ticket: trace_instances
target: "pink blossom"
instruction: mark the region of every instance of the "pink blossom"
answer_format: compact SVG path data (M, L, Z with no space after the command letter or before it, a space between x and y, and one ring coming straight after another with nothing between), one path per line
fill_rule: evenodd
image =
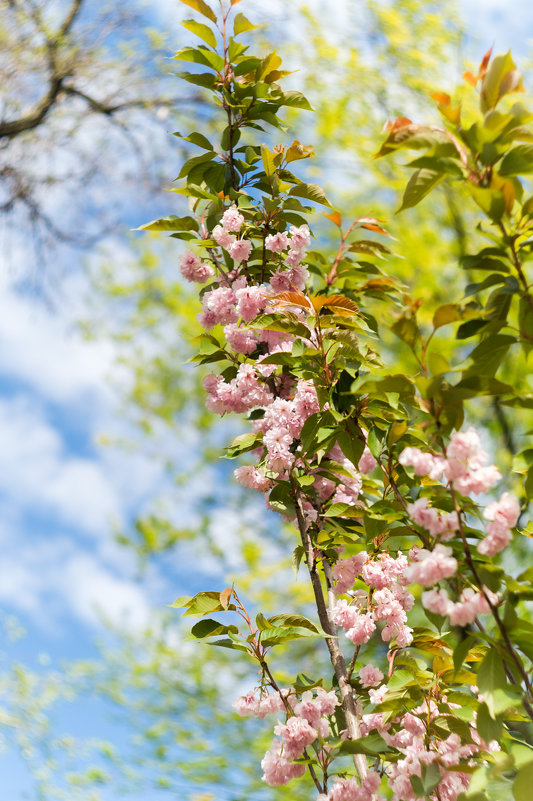
M359 461L358 468L359 472L363 474L367 474L373 471L377 465L377 462L367 445L365 447L363 453Z
M503 526L508 528L512 528L517 524L520 514L520 506L516 497L505 491L501 496L499 500L488 505L483 515L486 520L497 522Z
M439 580L453 576L457 570L457 561L452 555L452 549L446 546L438 544L431 552L424 549L419 551L414 562L409 565L405 572L407 579L412 583L418 583L428 587L438 582Z
M237 240L227 248L228 252L235 262L239 263L243 261L247 261L253 248L252 242L245 240Z
M238 714L243 717L247 716L263 718L268 714L279 712L284 709L284 705L283 700L280 694L276 692L269 695L265 694L259 699L255 696L254 692L250 691L244 696L236 700L233 704Z
M298 778L304 775L306 770L305 764L289 762L284 756L281 756L282 745L279 740L274 740L269 751L267 751L261 763L261 766L264 772L262 779L271 786L279 786L287 783L294 778Z
M305 718L297 717L290 717L286 724L277 724L274 729L274 733L281 738L283 746L283 755L285 759L290 760L300 757L306 748L314 742L318 735L317 730L311 726Z
M234 475L237 481L246 488L257 490L261 492L267 492L272 488L273 482L265 476L261 469L251 465L246 465L238 468L234 471Z
M452 605L447 592L444 588L440 590L433 590L422 592L422 605L430 612L444 616L448 615Z
M394 635L396 639L396 643L399 648L403 648L409 646L413 640L413 629L408 626L404 625L399 627L395 627ZM388 625L382 630L382 639L388 642L390 638L385 637L385 633L390 628Z
M408 505L407 509L410 516L415 523L424 528L434 537L438 536L444 541L451 539L458 528L458 517L456 511L449 514L442 513L436 509L428 506L428 500L425 496L417 499L414 503Z
M384 675L380 669L370 664L368 664L359 670L359 677L363 687L374 687L380 684L380 683L384 677Z
M336 694L334 690L328 692L319 686L316 691L317 695L316 694L315 703L321 713L319 714L328 716L333 714L336 708L339 704Z
M477 551L483 555L492 556L502 551L510 542L512 538L512 531L493 520L487 527L487 536L477 544Z
M297 716L304 719L315 729L321 733L325 732L325 737L329 731L329 725L326 720L321 720L322 716L333 714L335 708L338 704L338 700L334 690L328 693L322 688L317 688L317 695L315 699L311 691L307 691L302 694L301 701L294 707L294 711Z
M465 626L473 622L478 615L487 613L491 610L484 596L470 588L467 588L462 591L459 602L451 605L448 612L451 625Z
M423 452L414 447L406 447L399 456L399 462L404 466L412 466L416 475L428 475L433 474L434 470L439 469L441 462L440 457L436 457L429 453ZM444 471L442 467L439 476Z
M179 264L180 271L185 279L192 282L204 283L214 275L214 271L208 263L204 263L194 252L188 251L180 257Z
M360 492L362 488L362 480L360 476L357 475L351 478L343 475L343 481L337 487L334 495L332 498L332 503L346 503L352 505L357 501Z
M232 289L228 287L220 287L206 292L203 296L202 301L203 313L197 316L199 321L207 330L217 324L225 325L237 322L238 317L235 306L236 304L236 298Z
M296 248L300 249L309 247L310 243L310 231L307 225L305 224L298 227L290 226L289 232L291 236L290 243L292 248Z
M304 258L306 252L304 248L299 248L291 247L285 259L286 263L292 268L298 267Z
M287 232L280 232L273 235L268 235L265 240L265 245L266 249L272 252L281 252L286 249L289 245L289 240Z
M223 248L227 249L236 242L237 237L233 234L230 234L225 228L220 225L216 225L212 232L212 236L216 243Z
M387 692L387 685L382 685L376 689L369 689L369 698L372 704L381 704Z
M267 455L266 460L269 468L275 472L280 473L290 468L294 461L294 457L290 450L293 441L293 437L284 427L278 426L265 432L263 439L264 444L267 449Z
M379 788L381 781L380 775L376 772L370 771L360 785L356 778L336 778L334 783L327 795L321 794L317 797L317 801L371 801Z
M464 432L457 432L453 434L446 450L446 460L445 473L447 478L455 489L465 495L486 492L500 480L501 476L495 465L485 466L488 458L486 453L482 450L479 437L475 429L471 428Z
M352 588L358 575L359 575L363 566L367 559L367 554L365 550L346 559L339 559L332 569L333 577L337 583L335 587L335 593L339 595L343 594Z
M244 354L250 354L257 348L259 341L255 332L239 327L234 324L229 324L224 327L224 333L226 340L233 351Z
M269 405L273 399L272 393L265 385L259 382L256 373L251 365L241 364L235 378L226 383L222 377L211 374L204 379L204 389L210 394L205 404L209 410L219 414L231 412L241 413L256 407L264 407Z
M391 586L404 572L407 567L407 558L401 553L396 560L388 554L382 553L377 560L367 562L362 569L362 576L365 582L370 586L379 589Z
M244 224L244 218L235 205L234 204L224 212L221 222L226 231L239 232Z
M490 556L494 555L502 550L508 545L512 538L511 528L515 526L518 520L520 513L520 507L518 501L514 495L504 492L498 501L492 503L485 509L484 514L485 519L491 521L487 527L487 536L478 544L477 549L479 553Z
M358 614L354 621L353 625L349 629L345 631L346 636L353 644L358 645L368 642L376 627L371 613L367 613L363 614Z
M403 717L401 723L404 728L412 734L417 735L424 735L426 730L424 723L419 717L417 717L410 713L406 713Z
M237 299L237 311L240 316L245 322L249 322L259 315L258 314L264 310L267 300L263 287L257 286L251 286L246 288L238 289L235 294Z
M345 599L341 599L332 606L329 611L329 616L332 623L346 629L352 628L353 627L358 616L358 610L354 605L350 605Z

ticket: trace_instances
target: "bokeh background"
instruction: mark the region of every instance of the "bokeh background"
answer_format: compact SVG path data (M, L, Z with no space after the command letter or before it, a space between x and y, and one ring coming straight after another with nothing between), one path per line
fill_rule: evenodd
M133 231L147 220L184 210L168 189L190 151L171 132L222 130L214 109L204 105L201 91L178 80L172 54L193 38L179 23L195 13L176 1L106 3L101 0L0 0L0 580L0 767L1 801L163 799L234 801L288 797L285 791L261 786L258 762L269 733L232 715L231 700L254 683L253 668L187 640L177 613L166 607L178 596L236 581L249 600L271 611L307 602L306 586L290 572L291 536L257 499L242 493L230 477L234 464L219 460L220 449L238 430L238 422L213 421L202 409L200 371L191 368L189 338L197 332L197 299L180 283L177 265L180 242ZM372 162L386 120L402 114L424 121L437 119L429 91L452 89L492 45L497 53L511 48L531 87L533 7L527 0L353 0L298 2L244 0L237 8L262 27L253 33L254 51L277 48L292 76L289 84L306 93L317 113L290 112L287 133L264 134L273 142L299 140L316 148L307 173L346 214L370 214L385 218L399 242L388 270L404 278L416 297L445 301L470 220L460 198L443 189L419 208L394 218L405 174L391 163ZM312 672L321 657L302 649L299 663ZM478 412L488 430L499 423L489 407ZM496 431L504 465L510 461L509 446ZM331 229L316 215L326 252ZM22 119L21 131L8 124Z

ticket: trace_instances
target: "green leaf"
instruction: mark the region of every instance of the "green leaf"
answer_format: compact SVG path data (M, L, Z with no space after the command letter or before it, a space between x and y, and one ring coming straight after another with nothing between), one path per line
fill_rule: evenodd
M204 65L214 70L218 73L224 68L224 61L222 57L203 45L196 47L186 47L177 52L173 58L177 60Z
M501 97L511 91L517 90L521 84L521 78L519 73L518 73L510 52L495 57L491 62L481 84L480 103L481 109L484 114L491 109L495 108Z
M173 215L149 222L134 230L153 231L198 231L198 222L190 216L182 217Z
M226 611L220 600L220 593L215 591L199 592L191 598L187 599L183 598L179 598L170 606L175 607L187 606L184 616L193 616L202 617L207 614L217 611ZM234 610L236 605L230 604L226 609Z
M292 91L282 92L273 96L274 102L279 105L313 111L313 109L306 97L301 92L290 90Z
M210 46L216 49L217 43L214 32L208 26L191 19L183 21L181 25L193 33L198 36Z
M374 756L384 753L390 753L394 751L393 747L388 746L384 739L376 733L372 733L364 737L354 740L347 740L341 744L337 752L339 754L355 754L359 753Z
M500 718L493 719L490 714L489 709L486 703L480 705L477 715L476 724L476 728L483 740L488 743L492 740L499 740L503 729L502 722Z
M533 784L533 763L529 762L520 769L513 783L513 797L515 801L531 801Z
M499 171L501 175L516 175L529 174L533 172L533 144L519 144L506 153L500 164Z
M277 54L275 50L265 57L260 63L256 71L256 80L259 81L264 80L272 72L278 70L278 69L282 62L281 58Z
M190 636L186 639L201 639L222 634L226 634L230 631L234 633L238 633L238 628L234 625L226 626L213 619L208 618L200 621L192 627Z
M507 684L505 670L502 658L495 647L491 647L488 651L481 663L478 670L477 677L477 683L480 692L485 698L487 706L492 716L495 717L494 706L494 696L497 690L504 690Z
M411 776L410 779L413 789L418 796L428 797L441 781L442 777L438 764L434 763L430 763L429 765L421 765L421 777L415 776Z
M193 132L186 136L183 135L176 131L173 135L185 141L187 141L209 151L213 151L214 148L210 141L202 134L198 132Z
M260 26L252 24L243 13L239 13L235 16L234 25L234 36L237 36L245 32L256 29Z
M183 4L188 6L192 8L200 13L215 23L217 22L217 18L215 14L211 8L207 4L204 0L180 0Z
M250 653L250 650L245 645L241 643L235 642L229 638L224 638L210 643L208 644L216 646L240 651L246 653Z
M261 643L265 646L271 646L303 638L321 636L319 633L304 627L287 627L281 626L267 629L261 633Z
M303 616L296 614L288 613L275 615L268 618L268 623L275 627L290 628L295 627L309 629L314 634L321 636L330 636L317 624Z
M226 458L232 459L261 445L262 441L262 432L248 432L236 437L231 444L226 450Z
M290 189L288 194L291 196L297 196L325 206L332 207L329 201L328 201L322 188L316 184L304 183L295 185Z
M391 331L403 341L407 343L413 350L420 336L420 332L418 326L415 316L409 311L401 316L391 327Z
M426 168L422 168L415 171L409 181L405 190L401 206L398 211L401 211L416 206L444 177L444 173L434 170Z

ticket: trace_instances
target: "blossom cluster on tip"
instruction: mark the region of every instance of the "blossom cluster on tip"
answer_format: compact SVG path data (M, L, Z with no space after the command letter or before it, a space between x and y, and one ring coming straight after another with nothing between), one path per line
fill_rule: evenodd
M465 588L460 595L459 601L453 603L445 589L433 590L422 593L422 604L430 612L443 616L449 616L451 625L462 626L472 624L479 614L486 614L490 612L489 600L493 606L499 603L499 596L483 586L481 593L470 588Z
M446 449L446 458L421 451L417 448L408 447L403 450L398 459L403 466L412 466L416 475L427 475L434 480L439 479L443 474L454 489L464 495L484 493L493 487L502 478L495 465L487 465L487 454L482 450L479 435L471 428L466 431L453 434ZM520 506L516 497L505 491L498 500L488 505L484 512L484 518L488 521L486 537L477 544L478 553L491 557L503 550L512 539L512 528L517 524L520 513ZM433 537L437 537L444 541L451 539L459 528L459 520L456 513L445 514L429 506L427 498L420 498L406 508L414 522L427 530Z
M446 514L435 508L428 505L428 500L425 496L417 499L414 503L408 504L407 510L411 518L415 523L429 532L432 537L438 538L442 541L447 541L453 538L459 527L459 522L457 513L453 512Z
M185 279L191 282L204 283L214 276L214 270L208 263L204 262L193 251L188 251L180 257L179 264L179 268L181 273Z
M481 447L480 438L475 429L471 428L464 432L455 432L451 437L445 452L445 457L421 451L414 447L406 447L400 455L399 462L404 466L412 466L416 475L427 475L434 480L440 479L444 475L454 489L464 495L485 493L501 479L501 475L495 465L487 465L488 457Z
M254 408L268 406L273 400L273 394L266 385L260 381L260 377L251 365L241 364L238 369L236 377L226 383L221 375L210 374L205 377L203 384L204 388L208 394L206 405L209 410L219 414L230 413L228 412L242 413Z
M312 691L305 691L298 703L294 704L294 698L291 698L294 714L288 717L286 723L278 723L273 730L276 736L261 763L264 772L263 781L272 786L280 786L295 778L302 776L305 771L305 765L293 761L303 755L306 748L313 744L318 737L325 738L331 733L327 717L333 714L338 703L335 691L328 692L319 687L314 696ZM244 699L239 699L238 705Z
M380 787L381 779L380 774L374 771L370 771L360 784L356 778L336 778L334 784L327 794L319 794L316 801L381 801L384 797L380 795L375 795Z
M409 583L417 583L427 587L431 586L443 579L451 578L457 571L457 561L452 555L453 551L450 547L439 544L438 543L432 551L425 549L413 549L412 561L406 569L405 576Z
M258 698L253 690L236 700L233 705L237 713L242 717L257 717L262 719L268 714L276 713L283 710L286 702L294 697L294 691L290 689L268 694L264 693Z
M459 736L453 733L443 740L431 739L428 745L427 734L428 724L442 713L434 700L429 699L402 716L386 722L383 714L378 712L363 714L361 720L361 728L362 736L366 736L372 731L377 731L390 746L399 750L403 758L389 764L386 769L388 787L392 790L392 801L420 801L412 786L410 778L414 776L422 777L422 766L434 763L438 764L441 776L441 780L429 798L441 801L457 801L458 796L468 788L470 778L469 774L450 769L468 760L481 750L494 751L500 749L496 742L484 743L473 724L469 725L472 743L463 744ZM449 703L449 708L454 709L456 705ZM340 801L345 800L340 795Z
M348 639L357 645L368 642L376 628L377 621L386 623L381 632L382 641L388 642L395 638L398 647L404 647L412 642L412 629L406 625L407 613L413 606L414 598L406 589L408 562L407 557L400 553L396 558L384 552L376 559L370 559L366 551L362 551L354 556L338 560L331 571L336 582L334 590L339 595L349 592L359 576L371 588L376 591L371 595L362 590L356 592L353 600L349 603L344 599L338 600L330 610L330 618L333 623L342 627Z
M378 686L385 676L380 669L370 664L368 664L359 670L359 676L362 686L366 688Z
M484 511L483 515L486 520L490 521L487 527L487 535L477 546L478 552L484 555L492 556L504 549L512 539L512 533L511 529L517 524L520 514L520 506L516 497L505 491L499 500L488 505Z

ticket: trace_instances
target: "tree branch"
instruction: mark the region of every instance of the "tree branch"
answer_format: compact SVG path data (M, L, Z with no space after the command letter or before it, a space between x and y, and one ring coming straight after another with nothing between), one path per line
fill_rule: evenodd
M324 598L323 591L312 544L305 521L301 501L295 481L291 473L290 479L291 491L296 511L297 521L314 594L320 623L324 631L329 635L326 640L338 684L343 709L350 738L353 740L361 738L361 732L353 695L353 690L347 676L345 660L338 644L336 627L330 621ZM360 779L363 780L367 775L367 762L364 754L354 754L354 763ZM329 566L324 559L323 564L329 593L332 589L332 578Z

